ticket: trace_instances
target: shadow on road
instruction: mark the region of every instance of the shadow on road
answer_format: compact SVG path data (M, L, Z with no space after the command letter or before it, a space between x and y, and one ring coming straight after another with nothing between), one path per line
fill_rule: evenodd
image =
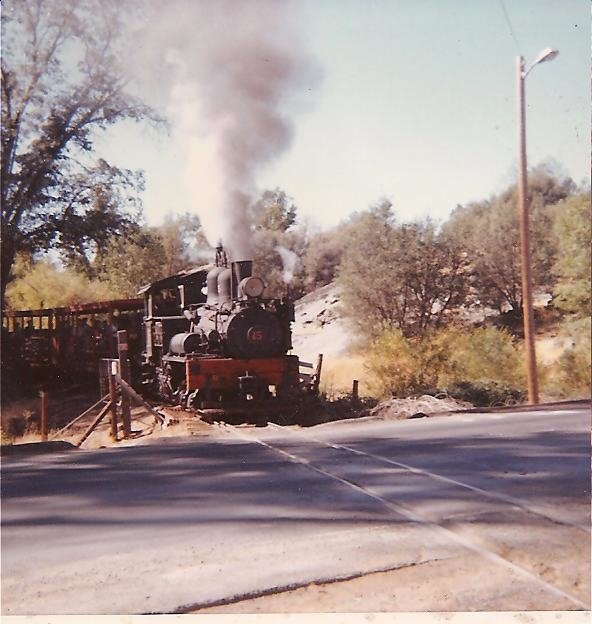
M161 445L79 452L4 462L2 500L4 527L90 524L99 525L144 525L266 521L393 522L392 514L379 503L344 486L255 444L225 439L193 440L168 441ZM548 504L588 503L590 488L589 450L585 434L562 432L560 445L554 432L538 432L532 435L503 439L485 436L457 439L396 441L359 438L348 442L350 446L452 477L475 477L481 484L503 480L526 502L544 496ZM374 463L364 478L392 487L393 494L401 493L406 501L413 502L415 495L425 501L426 490L415 492L413 474ZM344 464L344 457L325 447L290 440L287 444L293 453L304 455L312 464L329 468ZM443 488L435 486L427 495L435 501L465 500L471 493L459 488ZM47 501L46 514L26 514L27 505L41 497ZM348 470L355 472L356 462L368 462L350 456L345 461ZM95 517L88 509L101 509Z

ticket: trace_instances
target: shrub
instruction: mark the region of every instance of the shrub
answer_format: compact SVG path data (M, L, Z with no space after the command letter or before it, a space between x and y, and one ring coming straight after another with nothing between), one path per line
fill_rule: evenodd
M398 396L403 396L416 390L423 382L420 376L420 359L413 348L412 341L404 337L400 330L386 330L371 344L368 355L367 368L372 377L371 388L377 395L383 397L391 395Z
M370 346L367 367L374 380L373 389L381 396L408 396L413 394L445 392L457 398L463 398L479 405L513 402L521 398L524 385L521 354L510 335L506 331L493 328L460 329L456 326L447 329L433 332L422 338L405 338L399 330L386 330Z
M592 334L590 318L568 320L563 323L560 333L567 338L571 338L572 346L563 353L558 360L547 372L543 387L546 392L560 398L589 398L592 392L591 369L591 346Z
M447 396L463 401L466 401L478 407L489 407L521 404L526 399L527 393L523 390L507 386L493 382L484 383L468 382L458 382L447 388Z
M461 381L482 384L494 383L500 386L515 387L523 387L525 382L523 370L523 361L521 351L517 347L512 337L507 331L489 327L482 328L464 329L454 328L444 332L443 346L447 349L449 354L447 366L441 372L438 379L440 386L447 386Z

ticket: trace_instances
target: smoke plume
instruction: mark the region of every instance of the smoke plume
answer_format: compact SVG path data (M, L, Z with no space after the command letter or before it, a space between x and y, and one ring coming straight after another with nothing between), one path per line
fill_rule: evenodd
M262 167L281 155L290 145L294 133L290 115L319 79L317 68L306 53L297 31L298 18L294 3L275 0L174 0L158 4L143 34L142 63L155 78L154 68L158 68L158 88L168 90L168 111L175 135L182 138L186 151L185 179L188 190L196 199L195 210L200 217L210 244L215 245L221 238L235 260L251 258L251 230L248 213L256 191L256 176Z

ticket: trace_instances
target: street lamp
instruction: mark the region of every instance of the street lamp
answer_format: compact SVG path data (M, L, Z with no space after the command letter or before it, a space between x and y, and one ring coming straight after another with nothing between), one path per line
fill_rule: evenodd
M527 370L528 394L528 400L530 404L539 404L539 397L534 334L534 322L533 315L529 217L529 202L527 190L527 170L524 89L525 78L537 64L554 59L559 54L557 49L547 48L541 51L533 63L526 70L523 56L517 56L517 83L519 151L518 202L521 249L521 271L523 312Z

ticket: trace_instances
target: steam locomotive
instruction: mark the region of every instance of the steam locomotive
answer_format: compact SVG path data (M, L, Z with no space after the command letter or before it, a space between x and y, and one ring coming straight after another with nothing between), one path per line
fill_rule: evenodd
M294 320L294 306L290 300L263 298L265 285L262 279L252 274L252 260L229 262L224 248L218 247L214 266L199 268L160 280L144 287L140 291L144 298L144 318L145 348L142 354L141 370L144 389L161 398L188 408L194 408L201 411L250 412L272 409L278 399L288 399L302 391L298 356L286 354L292 348L290 323Z

